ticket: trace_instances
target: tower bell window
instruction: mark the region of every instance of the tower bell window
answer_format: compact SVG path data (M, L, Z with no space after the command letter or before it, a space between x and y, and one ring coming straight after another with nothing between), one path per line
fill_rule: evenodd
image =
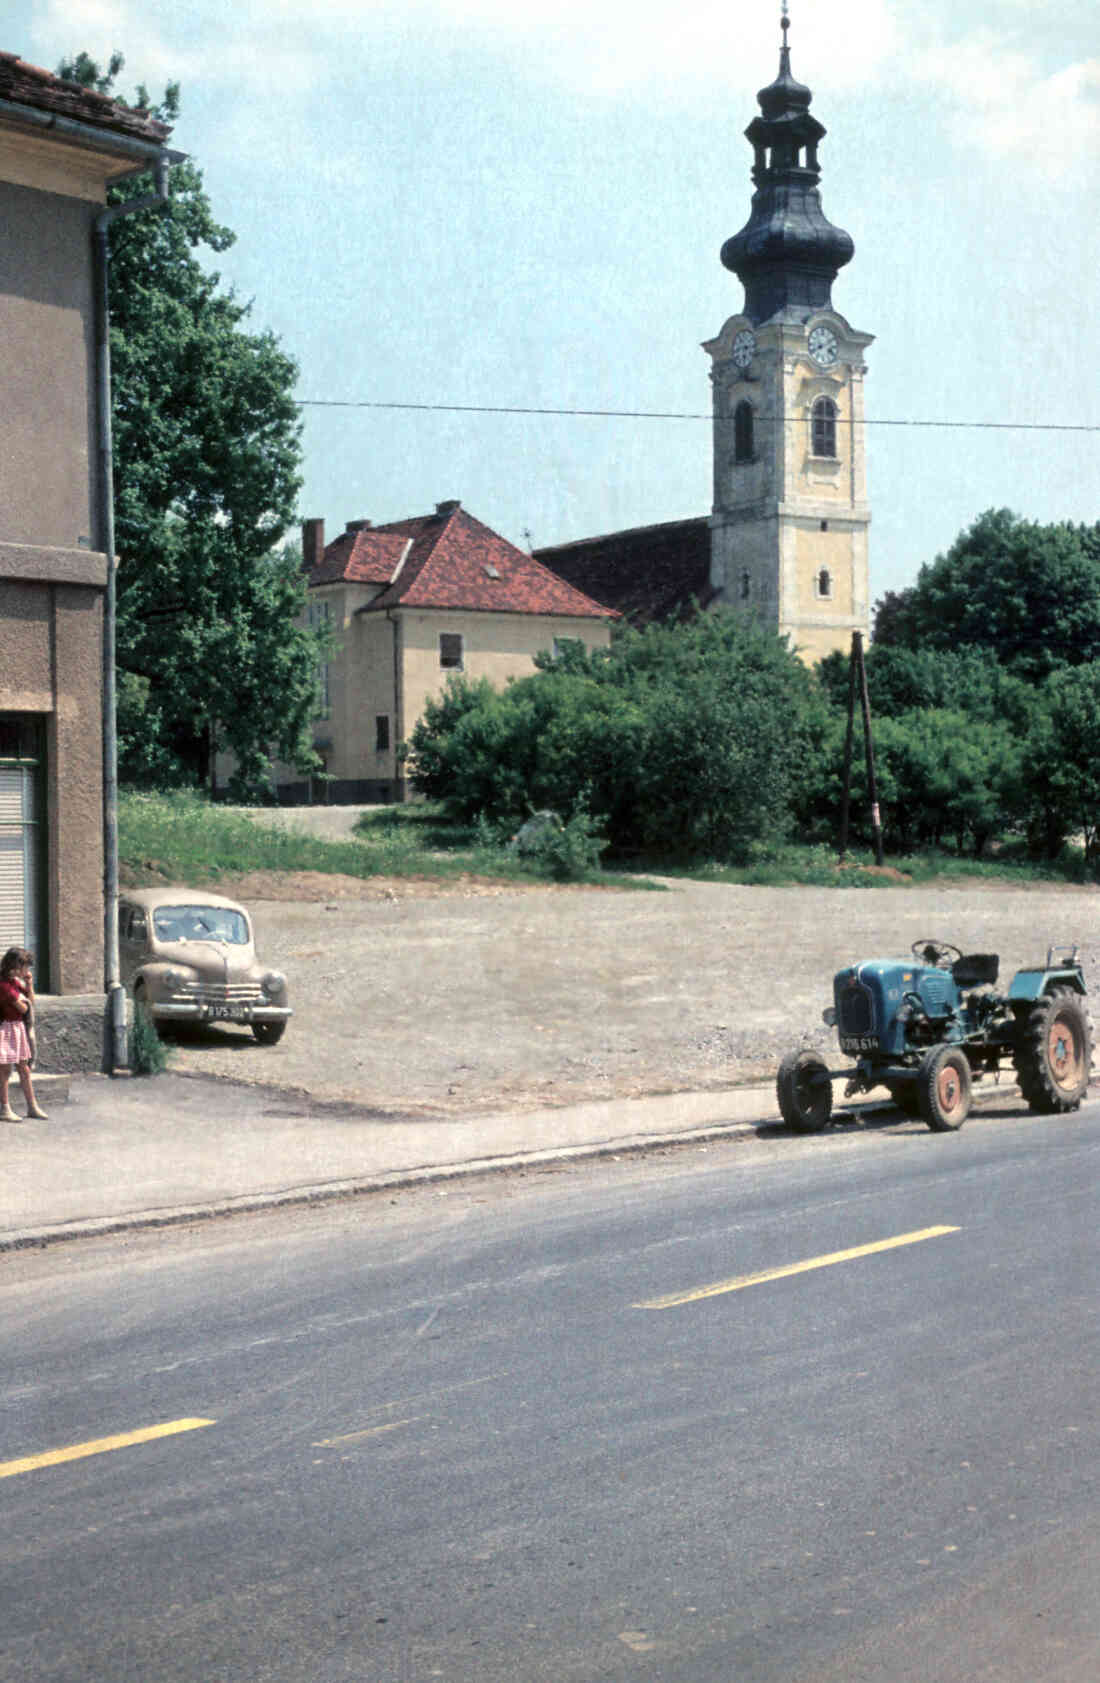
M753 423L754 419L752 405L746 400L742 400L737 405L734 412L734 463L742 463L752 461L754 452Z
M837 458L837 406L831 398L820 397L814 401L811 412L811 453L816 457Z
M828 568L820 568L815 575L815 593L820 598L831 598L833 594L833 585L832 576Z

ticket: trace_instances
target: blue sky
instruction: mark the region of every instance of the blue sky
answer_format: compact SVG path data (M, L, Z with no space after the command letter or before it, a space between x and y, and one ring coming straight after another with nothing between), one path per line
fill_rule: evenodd
M778 64L779 4L741 0L562 0L530 10L499 0L14 0L0 46L48 68L77 51L126 55L122 88L182 83L182 114L173 140L202 166L215 213L239 238L217 266L300 364L300 400L708 413L708 359L700 348L742 304L740 284L719 265L718 248L749 214L751 152L742 134ZM985 507L1006 505L1034 519L1100 520L1100 432L1022 430L1005 422L1100 428L1096 343L1100 238L1093 204L1100 181L1100 23L1094 7L1002 0L967 9L945 0L792 0L791 60L829 134L821 148L823 208L854 237L857 255L833 287L834 304L854 326L877 336L868 353L872 597L903 585ZM452 497L515 542L540 545L710 511L710 430L707 421L305 407L302 514L323 516L331 536L350 518L399 519ZM971 430L913 423L984 422Z

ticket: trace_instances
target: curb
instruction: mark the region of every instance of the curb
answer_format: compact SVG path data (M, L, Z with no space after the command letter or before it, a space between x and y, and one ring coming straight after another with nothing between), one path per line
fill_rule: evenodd
M150 1230L240 1214L257 1213L287 1207L331 1202L447 1181L520 1171L531 1167L611 1156L636 1155L656 1148L695 1144L753 1134L763 1124L736 1122L670 1134L630 1136L569 1147L550 1147L537 1151L393 1171L301 1186L269 1193L246 1194L207 1203L134 1212L124 1215L91 1218L0 1234L0 1254L84 1238L114 1235L131 1231ZM782 1126L771 1121L763 1126Z
M552 1164L641 1154L653 1150L734 1140L757 1134L761 1128L782 1128L777 1118L764 1121L717 1123L674 1133L636 1134L565 1147L550 1147L441 1165L429 1165L303 1185L268 1193L245 1194L198 1204L132 1212L124 1215L89 1218L0 1234L0 1254L82 1239L115 1235L298 1206L309 1206L486 1175L513 1173ZM846 1114L856 1124L865 1113L877 1114L896 1109L889 1099L849 1105ZM1014 1083L1004 1085L982 1098L1016 1096L1018 1091ZM771 1095L771 1085L759 1089Z

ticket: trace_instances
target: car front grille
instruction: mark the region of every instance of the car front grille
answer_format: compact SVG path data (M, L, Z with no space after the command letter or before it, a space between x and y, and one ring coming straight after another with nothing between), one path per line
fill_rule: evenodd
M181 1003L195 1002L207 1005L219 1005L228 1004L241 1005L262 1003L264 999L262 989L257 982L223 983L185 983L172 994L173 999Z

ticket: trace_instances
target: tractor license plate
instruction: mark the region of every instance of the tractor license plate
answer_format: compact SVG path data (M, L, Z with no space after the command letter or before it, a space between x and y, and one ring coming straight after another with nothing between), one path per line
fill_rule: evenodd
M861 1036L840 1036L840 1046L842 1051L848 1053L870 1052L878 1050L878 1040L876 1036L863 1035Z

